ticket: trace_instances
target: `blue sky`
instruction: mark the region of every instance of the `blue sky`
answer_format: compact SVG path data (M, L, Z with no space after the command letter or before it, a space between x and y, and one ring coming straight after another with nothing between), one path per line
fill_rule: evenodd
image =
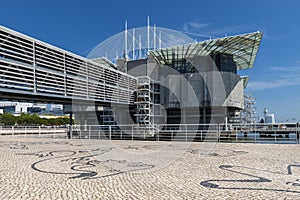
M145 26L147 15L151 17L151 23L163 27L185 32L192 33L192 37L199 35L206 35L216 37L239 34L258 30L264 32L264 36L254 68L241 73L251 76L248 89L257 99L257 114L261 116L264 107L276 115L278 121L283 121L295 119L300 122L300 93L299 89L300 83L300 53L299 49L300 41L300 1L296 0L257 0L247 1L229 0L225 1L219 0L211 1L189 0L168 0L164 1L158 0L145 1L141 0L124 1L76 0L1 0L0 24L80 55L86 56L90 50L102 41L113 35L123 31L124 21L128 20L129 28ZM197 38L201 40L206 38Z

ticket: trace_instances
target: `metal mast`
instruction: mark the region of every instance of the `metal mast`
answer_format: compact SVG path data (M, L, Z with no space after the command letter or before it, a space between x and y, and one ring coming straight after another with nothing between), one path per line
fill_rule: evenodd
M127 59L128 57L128 53L127 55L128 51L127 53L128 45L128 40L127 42L128 36L127 23L127 19L125 22L125 37L124 35L125 39L124 37L125 41L125 47L124 52L125 50L124 54L124 58Z
M154 51L156 48L156 26L154 23L153 32L153 40L154 46L153 44Z
M162 47L161 33L161 30L159 33L159 49L163 48Z
M142 46L141 39L141 35L139 35L139 57L141 60L142 56Z
M148 55L148 51L150 50L150 19L148 15L147 20L147 53Z
M132 52L132 56L133 60L137 59L135 57L135 29L133 29L132 44L133 42L132 47L133 51Z

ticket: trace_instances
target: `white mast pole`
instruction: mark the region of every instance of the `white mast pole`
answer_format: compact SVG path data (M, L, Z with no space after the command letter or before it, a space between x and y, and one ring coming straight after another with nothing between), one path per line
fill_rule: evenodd
M135 29L133 29L132 44L133 42L132 46L133 50L132 51L132 56L134 61L135 59Z
M125 50L124 54L126 55L124 55L126 60L128 58L127 51L128 45L127 40L128 36L127 25L127 19L125 22L125 39L124 37L125 43L125 48L124 52Z
M154 49L156 49L156 26L154 23L153 31L154 31L153 35Z
M141 35L139 35L139 57L141 60L142 56L142 46L141 39Z
M148 53L148 52L150 48L150 19L148 15L147 20L147 55Z
M161 30L159 33L159 49L163 48L162 47L161 33Z

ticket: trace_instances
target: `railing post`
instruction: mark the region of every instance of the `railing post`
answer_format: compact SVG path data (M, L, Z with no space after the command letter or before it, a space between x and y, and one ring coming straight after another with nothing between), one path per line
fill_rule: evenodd
M12 126L12 136L14 136L14 126Z
M133 142L133 135L134 133L133 128L133 124L132 127L132 133L131 138Z
M101 132L100 127L98 127L99 129L98 128L99 139L101 139Z
M79 126L79 130L77 129L79 131L78 135L79 133L79 139L83 138L82 137L82 128L83 127Z
M254 137L254 141L256 144L257 137L257 133L255 128Z
M299 139L300 141L298 130L298 123L296 123L295 126L296 132L295 130L296 134L296 144L300 144L300 143Z
M217 140L217 142L219 142L221 141L220 134L220 124L217 124L218 128L217 126L218 129ZM226 126L227 126L227 125L226 124Z
M185 124L185 131L186 129L185 134L185 140L187 143L187 126Z
M89 137L89 141L91 138L91 126L90 124L88 133Z
M256 123L255 122L254 133L254 140L256 144L256 129L257 131L256 127Z
M111 125L109 125L109 140L111 140Z
M39 134L38 132L39 135L39 139L41 136L41 127L39 125Z
M185 125L185 129L186 137L186 142L187 140L187 136L188 132L187 129L187 125Z
M200 136L201 142L203 142L202 129L200 132Z
M299 142L298 129L298 123L296 123L295 126L296 142L296 144L300 144Z
M122 129L121 127L120 134L120 138L122 141L123 136L122 133Z

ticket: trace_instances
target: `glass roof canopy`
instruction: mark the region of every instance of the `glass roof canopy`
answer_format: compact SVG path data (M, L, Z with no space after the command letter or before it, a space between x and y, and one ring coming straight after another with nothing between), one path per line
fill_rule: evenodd
M159 64L171 64L174 58L178 60L185 59L191 59L197 56L209 56L210 54L221 53L233 55L233 58L237 65L237 69L239 70L251 68L253 67L255 60L261 41L263 34L259 32L251 33L210 40L183 45L149 51L150 55L151 55L157 60Z

